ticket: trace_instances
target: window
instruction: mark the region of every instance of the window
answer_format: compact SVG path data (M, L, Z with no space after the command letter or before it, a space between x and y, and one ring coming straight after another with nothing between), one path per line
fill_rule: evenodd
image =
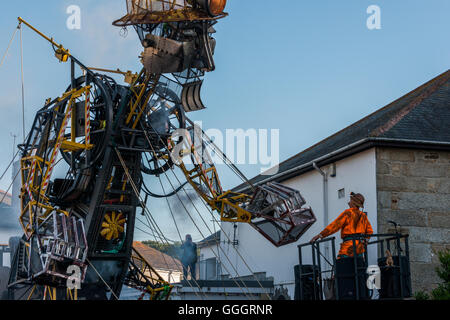
M345 198L345 190L344 188L339 190L338 191L338 198L340 199Z

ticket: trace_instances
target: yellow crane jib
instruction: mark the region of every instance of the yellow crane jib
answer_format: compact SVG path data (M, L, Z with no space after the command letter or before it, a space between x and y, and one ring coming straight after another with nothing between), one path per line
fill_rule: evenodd
M19 29L23 23L24 24L28 27L46 40L51 43L54 48L55 52L55 57L61 62L67 62L69 58L71 55L69 50L64 48L62 45L55 42L54 39L47 36L43 33L34 27L22 18L18 16L19 25Z

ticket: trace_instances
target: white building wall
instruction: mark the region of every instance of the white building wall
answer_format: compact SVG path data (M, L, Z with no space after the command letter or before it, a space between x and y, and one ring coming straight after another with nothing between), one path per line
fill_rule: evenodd
M217 258L218 254L218 246L216 245L210 245L212 246L204 247L200 248L200 253L199 260L201 261L206 260L212 258Z
M274 285L283 285L288 289L290 297L294 298L295 281L294 274L294 266L298 264L298 245L307 242L326 227L324 220L323 187L323 178L318 171L312 171L291 179L282 183L300 191L307 202L307 206L311 206L317 218L317 222L295 243L278 248L273 245L249 225L238 224L237 237L239 241L237 248L253 272L266 272L268 277L274 277ZM338 217L341 212L348 208L349 195L351 191L363 194L366 199L365 208L375 233L377 232L376 168L376 158L375 149L373 148L336 162L336 177L329 177L328 182L329 223ZM231 245L224 243L225 238L221 234L221 246L229 259L225 258L221 249L222 272L234 276L247 276L252 274ZM232 224L223 222L223 228L232 239L233 233ZM303 254L303 263L310 264L312 260L310 252ZM338 190L345 188L345 198L338 199ZM371 259L370 263L376 263L376 252L369 252ZM339 251L340 234L336 232L336 250ZM232 261L237 271L237 275L233 267L228 264L228 259ZM320 168L325 171L329 170L330 166Z
M220 270L217 264L220 261L219 246L216 244L200 248L200 252L199 254L197 267L198 271L197 277L201 280L207 280L208 275L207 274L209 270L207 269L213 267L206 261L209 259L215 259L216 263L214 267L216 271L215 272L216 276L220 275Z
M158 274L166 281L170 283L178 283L181 281L182 277L182 272L180 271L157 269Z

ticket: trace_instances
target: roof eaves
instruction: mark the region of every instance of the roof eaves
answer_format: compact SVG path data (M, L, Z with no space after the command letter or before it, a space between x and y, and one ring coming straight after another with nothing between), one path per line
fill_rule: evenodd
M429 96L436 91L438 87L442 85L450 79L450 69L425 83L413 90L407 93L383 107L373 112L361 119L351 124L337 132L313 145L299 153L292 156L284 161L284 163L294 159L300 155L315 148L320 145L328 141L344 132L353 127L355 127L363 123L372 117L376 114L392 107L403 100L416 93L433 84L433 90L427 94L425 98ZM422 102L421 96L419 96L411 103L405 108L411 107L415 100ZM376 130L383 126L382 124L380 127L372 131L368 136L377 136ZM402 116L397 122L403 118ZM272 169L267 170L270 172ZM436 89L434 87L437 85ZM432 89L426 90L428 91Z
M255 183L254 186L258 186L271 181L282 182L310 171L314 170L314 163L319 166L323 166L340 160L373 147L388 147L411 148L419 148L435 150L450 150L450 142L441 142L420 140L397 139L377 137L370 137L358 141L347 146L320 157L309 162L298 166L277 174L267 177L267 178ZM234 190L237 192L246 192L250 190L250 186L245 186Z
M384 134L394 127L397 124L408 114L416 107L420 105L422 102L428 98L450 79L450 71L447 71L436 78L430 81L411 92L408 95L421 90L425 90L411 102L403 108L397 112L397 114L388 121L371 132L370 136L376 136L378 137ZM403 99L402 97L396 101Z

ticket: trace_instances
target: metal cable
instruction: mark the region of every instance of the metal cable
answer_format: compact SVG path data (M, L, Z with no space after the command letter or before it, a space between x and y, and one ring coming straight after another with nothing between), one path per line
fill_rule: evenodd
M251 182L247 178L237 167L237 166L232 163L225 154L212 140L209 136L207 136L205 132L202 130L202 134L206 139L206 144L207 146L211 146L214 151L220 154L221 157L224 162L235 174L239 176L239 177L242 181L250 186L253 191L255 188Z
M184 191L199 215L206 226L211 233L210 229L204 220L196 206L191 198L184 188L183 189ZM262 285L246 262L242 255L238 252L236 248L235 249L249 270L254 276L256 280L259 284L263 290L265 289L262 286ZM217 222L213 213L210 207L209 207L203 202L213 219ZM156 157L156 153L154 150L150 140L145 130L144 130L147 140L152 148L153 151ZM166 148L167 151L170 152L166 143L162 140L160 135L157 133L160 140ZM181 184L180 180L175 173L172 167L171 170L175 177L177 181ZM165 173L168 180L170 184L171 184L170 180L167 175L166 173ZM225 234L230 242L230 239L226 233ZM220 227L223 233L224 233L222 228L219 223ZM225 158L227 157L221 152ZM237 271L238 270L235 270L237 274L238 275L239 275ZM211 140L210 138L210 142L213 143ZM226 257L228 256L224 253ZM218 148L217 145L216 148Z
M121 161L124 160L120 157L119 159L121 162L122 167L123 166L127 177L130 182L132 181L127 168L124 162ZM155 235L155 230L153 229L148 225L147 225L141 221L138 217L136 217L138 221L139 221L145 225L143 226L147 226L152 233L153 238L154 236L155 241L157 241L157 236ZM170 268L169 264L166 259L164 253L158 250L160 252L161 256L164 261L166 265L168 270L170 270ZM136 226L136 228L142 232L143 232L150 235L150 233L148 233ZM176 266L175 258L171 257L173 260ZM134 190L134 182L132 186ZM157 231L156 230L156 234L158 234L159 235ZM119 153L118 156L120 155Z
M17 31L20 27L19 26L21 25L18 25L15 30L12 37L11 38L7 48L4 54L0 63L0 69L3 64L5 60L12 43L16 35Z
M154 225L159 231L160 232L156 231L156 233L158 236L161 242L170 245L168 240L162 232L148 209L146 205L145 206L146 210L144 210L144 215L148 222L150 224ZM206 296L204 292L203 292L195 279L193 279L200 292L205 296ZM171 257L174 263L177 264L177 263L174 257ZM193 287L192 285L189 281L188 283L192 289ZM195 290L194 292L198 297L199 295ZM155 241L157 241L156 235L155 237L154 235ZM153 231L152 227L149 229ZM202 299L204 298L200 296L201 300Z
M233 247L250 272L252 273L255 279L259 284L262 289L264 290L264 289L258 278L254 274L253 270L250 267L237 248ZM213 219L218 225L222 232L227 238L228 241L231 241L230 237L224 231L220 223L217 221L215 216L210 207L203 201L202 202L210 213ZM178 181L180 181L173 169L172 171L175 177ZM210 138L208 138L213 145L219 150L217 146L215 146L215 145ZM254 188L253 187L250 182L246 179L245 179L252 188ZM199 214L200 216L200 213L194 204L194 207ZM220 151L221 154L229 161L224 154ZM190 197L186 191L184 190L189 199ZM232 167L228 166L233 170L234 166ZM237 168L235 169L239 171ZM205 135L207 138L206 134Z
M20 172L20 169L16 174L8 188L5 192L1 200L0 199L0 203L4 203L3 202L10 189L14 183L18 176Z
M232 246L245 265L250 272L258 283L261 288L261 289L265 290L261 283L252 270L244 258L241 254L236 247ZM223 228L216 218L210 207L203 201L202 202L208 211L213 219L218 225L221 230L222 234L226 236L228 241L231 241L230 237L225 233ZM195 205L194 203L193 206L199 215L201 216L199 211ZM183 189L188 197L189 198L190 198L189 194ZM175 177L178 179L174 171L172 171ZM201 217L206 226L206 222L204 221L203 217ZM237 275L239 276L239 273L235 270ZM207 227L210 231L211 233L211 231L207 225ZM223 248L221 252L224 252ZM192 199L191 202L193 203ZM227 257L226 253L225 256Z
M180 202L188 215L197 229L204 239L205 237L185 206L177 193L177 197L179 198ZM217 249L221 250L225 257L228 261L238 277L239 277L239 273L232 263L228 256L222 248L219 245ZM210 233L212 233L210 229L199 212L190 196L189 196L184 188L183 189L194 207L202 220L208 229ZM151 147L155 156L157 155L150 140L145 130L144 131L147 140ZM243 290L242 288L234 278L233 280L247 297L249 297ZM166 172L164 172L169 183L170 183L173 189L174 187L169 178ZM171 169L179 183L181 184L181 182L176 175L172 167ZM218 260L220 260L218 253L216 254L213 249L212 251ZM167 146L162 140L159 134L158 135L159 139L161 140L168 150ZM248 292L250 293L249 288L243 283ZM230 273L228 269L225 266L226 272Z
M148 224L137 217L136 217L139 222L140 222L152 232L151 235L154 236L155 232L153 228L148 225ZM168 243L174 243L174 244L178 242L176 241L171 239L165 236L165 240L166 239ZM144 214L143 216L145 216L145 211Z
M23 56L23 43L22 30L22 26L23 25L19 24L20 34L20 42L21 62L21 73L22 93L22 121L23 129L22 127L23 133L23 138L25 141L25 90L24 85Z
M17 150L17 151L13 158L3 173L0 178L0 182L1 181L11 166L14 162L16 158L20 151L21 150Z
M205 238L205 237L198 226L186 207L177 192L177 194L176 195L191 220L203 238ZM152 144L145 130L143 130L147 140L154 154L156 157L156 153ZM222 251L225 256L230 264L231 267L233 268L237 275L239 275L238 271L235 269L232 263L229 258L226 254L222 248ZM233 280L246 296L250 298L247 294L235 279L233 279ZM173 189L175 189L168 176L166 172L164 172L165 175L169 183ZM218 260L220 260L219 257L218 253L214 252L214 250L211 250ZM187 193L186 193L189 199L193 205L195 207L194 203ZM249 289L248 288L244 282L244 285L247 290L249 294L251 294ZM197 211L204 222L205 222L201 216L201 214ZM229 270L225 267L226 271L230 273ZM162 142L162 140L159 134L158 135L159 138ZM177 178L178 181L181 185L181 181ZM167 145L164 144L166 147L168 151ZM221 249L219 245L218 249ZM182 189L186 192L184 188ZM212 231L208 228L210 232ZM173 171L173 168L170 169Z
M166 265L168 270L170 270L170 268L169 264L166 259L165 256L165 255L162 251L156 250L160 252L161 256L163 259ZM136 228L142 232L149 234L150 233L148 233L136 226ZM153 233L153 236L156 242L156 237ZM167 280L170 282L170 279Z
M170 245L168 240L165 236L161 230L153 217L145 203L144 205L144 215L147 220L149 224L152 224L154 229L156 226L156 233L158 236L161 242L164 243L164 239L166 244ZM197 279L193 279L197 287L201 293L205 296L206 296L204 292L202 292L202 291L196 280ZM171 257L176 266L177 263L174 257ZM140 198L141 204L141 206L143 202L142 199L139 194L138 197ZM188 283L192 289L193 287L192 285L189 281ZM199 295L195 290L194 292L198 297ZM131 179L132 183L134 186L134 183ZM153 231L152 227L149 229ZM155 241L157 241L156 237L155 236ZM202 299L204 298L200 296L201 300ZM125 167L126 169L126 164Z
M164 235L157 224L156 225L156 221L151 221L154 220L146 205L143 201L139 192L130 174L125 162L124 161L118 149L114 148L121 164L125 172L136 195L139 199L141 206L144 210L145 211L147 211L151 219L150 218L146 216L149 221L153 226L154 227L156 226L155 230L159 230L158 234L163 243L164 243L163 239ZM202 292L200 287L195 279L193 279L200 291L201 292ZM194 293L198 296L199 296L197 292L195 290ZM173 259L175 264L176 264L175 260L172 256L172 260ZM169 244L167 240L166 239L166 243ZM191 286L192 288L192 285L188 282Z
M103 278L94 266L89 260L87 257L86 260L96 273L102 281L108 288L114 296L117 299L115 300L119 300L119 299L115 293Z
M19 301L23 299L21 298L24 298L26 294L28 294L30 291L34 286L35 285L29 285L27 289L25 291L18 299L13 299Z
M234 248L239 256L242 260L248 269L253 275L255 279L258 283L260 287L264 290L264 288L261 283L252 270L248 264L238 250ZM188 193L183 189L202 220L210 232L212 232L208 226L201 215L201 214L195 205ZM224 251L219 245L219 249L221 249L227 259L230 263L236 273L237 277L239 274L232 264L227 255ZM160 140L166 148L169 153L170 151L166 143L162 139L158 132L152 128L158 135ZM150 140L145 130L144 131L147 140L151 147L155 156L156 156L156 152L154 150ZM207 209L210 213L214 220L216 219L211 209L204 203ZM172 167L171 170L180 185L182 183L177 176ZM227 237L230 242L230 239L227 234L223 230L223 228L219 225L222 231ZM185 207L183 203L181 202L183 206L190 217L189 211ZM165 174L169 182L173 187L166 173ZM271 297L268 298L271 299ZM179 198L178 194L177 195Z
M229 242L231 241L231 239L225 231L224 233L224 230L221 224L216 218L213 213L210 207L203 201L202 202L208 210L210 213L214 221L219 227L221 231L222 234L224 234ZM265 290L261 283L252 270L242 255L234 245L233 247L234 249L243 262L247 268L252 274L255 279L258 283L260 287L264 290ZM269 295L269 299L272 300L272 299Z
M166 202L168 206L170 212L176 228L178 234L181 242L183 242L183 240L180 231L176 222L176 220L173 212L170 205L168 198L166 196ZM158 176L158 179L162 188L164 194L165 193L166 193L162 182L160 176Z

